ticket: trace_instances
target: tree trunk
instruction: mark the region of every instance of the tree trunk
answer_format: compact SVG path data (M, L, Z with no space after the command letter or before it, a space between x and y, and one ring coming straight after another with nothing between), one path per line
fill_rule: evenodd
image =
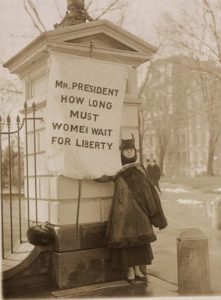
M207 168L207 175L212 176L214 176L214 170L213 166L214 158L214 151L215 149L212 137L210 137L209 140L208 151ZM211 136L211 133L210 134Z
M159 166L161 171L161 175L165 174L164 173L164 164L165 152L163 148L161 146L160 148L160 153L159 162Z

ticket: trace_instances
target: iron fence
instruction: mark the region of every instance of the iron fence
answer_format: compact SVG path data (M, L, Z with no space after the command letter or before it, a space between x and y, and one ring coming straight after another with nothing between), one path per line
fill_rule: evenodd
M29 191L30 187L29 180L29 158L32 154L34 161L34 184L35 218L34 222L38 224L38 206L37 183L36 143L36 122L43 119L36 117L36 105L34 102L29 108L25 101L22 119L18 114L14 124L9 116L4 120L0 115L0 174L1 196L1 234L2 258L5 258L8 253L13 253L21 243L26 242L26 232L29 227L31 222L30 217L30 202ZM32 147L32 153L29 153L30 144Z

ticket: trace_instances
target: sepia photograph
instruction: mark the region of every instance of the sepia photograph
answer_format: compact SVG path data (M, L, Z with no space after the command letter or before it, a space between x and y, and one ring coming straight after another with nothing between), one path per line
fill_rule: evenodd
M1 258L1 299L83 299L130 298L212 300L221 299L221 0L0 0L0 128Z

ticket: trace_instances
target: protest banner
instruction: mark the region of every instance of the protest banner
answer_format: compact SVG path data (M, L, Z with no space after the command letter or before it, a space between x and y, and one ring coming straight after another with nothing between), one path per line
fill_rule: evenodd
M103 175L114 175L121 167L119 147L121 118L128 70L126 66L120 64L101 61L90 58L85 58L61 53L51 52L50 56L48 98L45 117L46 123L46 147L47 167L50 173L61 175L78 179L93 179L98 178Z

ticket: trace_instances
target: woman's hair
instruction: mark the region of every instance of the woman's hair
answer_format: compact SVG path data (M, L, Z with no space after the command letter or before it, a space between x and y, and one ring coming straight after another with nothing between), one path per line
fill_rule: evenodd
M135 140L133 135L132 137L134 138L130 139L122 139L121 142L120 149L121 151L126 149L130 149L134 148L135 150Z

